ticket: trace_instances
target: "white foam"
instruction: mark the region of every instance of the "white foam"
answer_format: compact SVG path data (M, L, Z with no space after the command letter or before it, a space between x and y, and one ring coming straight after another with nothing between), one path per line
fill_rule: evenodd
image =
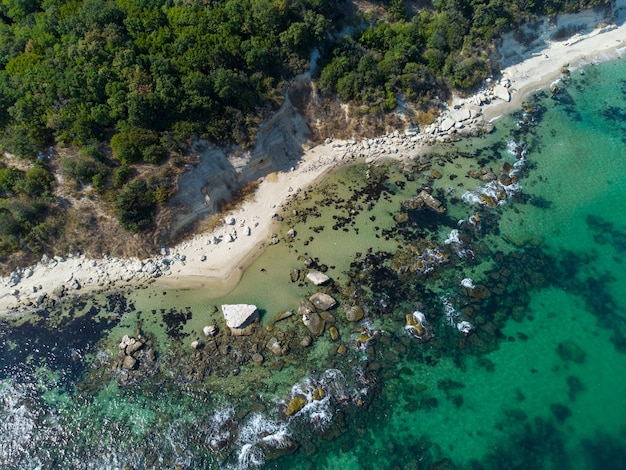
M466 321L462 321L456 324L456 326L457 330L465 334L469 334L469 333L473 328L473 326L470 322Z
M475 287L475 285L472 279L470 278L465 278L461 281L460 285L463 287L470 289L474 289Z
M457 229L453 229L448 236L445 241L446 246L453 243L458 244L462 243L459 237L459 230Z
M28 399L28 390L24 390L22 385L14 384L10 381L2 381L0 384L0 463L10 463L24 453L28 451L28 445L32 438L35 427L36 415L27 407L25 403Z
M456 323L456 319L460 316L460 312L454 309L454 307L451 302L447 298L443 298L442 302L443 304L447 324L454 326Z

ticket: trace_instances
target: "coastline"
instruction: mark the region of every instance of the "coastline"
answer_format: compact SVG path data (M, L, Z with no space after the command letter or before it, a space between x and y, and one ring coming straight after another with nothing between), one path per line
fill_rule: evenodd
M375 139L340 141L330 140L305 152L298 164L292 171L270 174L261 179L253 197L234 210L222 215L222 224L211 231L199 234L175 247L163 248L160 255L146 260L110 258L95 260L79 256L45 258L37 265L21 269L0 280L0 313L40 305L60 296L114 288L137 286L153 283L167 288L180 287L204 287L219 295L229 291L236 286L244 270L272 241L271 235L275 222L275 214L280 213L281 206L291 198L315 184L340 165L360 159L371 162L381 158L413 158L423 153L424 147L433 142L445 140L466 129L468 137L473 130L518 109L529 94L549 86L559 79L563 66L567 65L571 70L576 67L624 57L626 53L626 23L620 25L600 27L585 35L577 35L574 43L571 38L549 43L540 51L528 52L524 60L502 69L499 87L508 91L504 98L496 98L492 87L486 103L482 98L487 92L483 91L472 97L457 101L431 125L417 133L400 131Z

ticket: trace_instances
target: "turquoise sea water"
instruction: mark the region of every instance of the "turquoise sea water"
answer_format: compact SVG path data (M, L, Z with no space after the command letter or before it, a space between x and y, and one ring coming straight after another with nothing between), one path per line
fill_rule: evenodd
M337 468L458 468L617 469L626 468L626 268L626 61L617 61L575 71L557 95L529 99L524 110L499 122L491 135L433 149L430 160L403 167L354 165L342 169L285 210L280 244L271 247L249 267L237 289L222 299L203 291L147 289L65 300L60 306L19 319L3 318L0 331L0 468ZM334 280L322 289L340 304L326 315L326 332L306 348L299 344L309 333L297 314L274 324L276 313L297 310L301 301L318 290L301 278L311 262ZM226 333L219 307L224 302L254 302L263 314L260 328L250 337L232 338ZM119 341L140 334L147 339L135 371L120 369ZM441 213L407 203L425 188L447 208ZM272 336L290 349L279 357L265 347ZM363 309L364 319L348 323L344 311L352 305ZM221 329L214 339L204 337L202 327L213 323ZM422 326L407 329L407 315ZM300 279L290 282L291 270L301 270ZM189 347L194 338L204 345L196 351ZM336 327L339 339L331 340L329 326ZM260 365L253 360L254 353L264 356Z

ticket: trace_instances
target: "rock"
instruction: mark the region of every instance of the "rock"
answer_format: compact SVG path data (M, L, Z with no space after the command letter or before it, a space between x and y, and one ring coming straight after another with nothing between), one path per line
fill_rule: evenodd
M445 212L445 208L441 202L423 189L419 194L419 195L409 199L402 202L402 207L409 210L413 210L423 208L424 206L440 213Z
M352 322L357 322L361 320L364 316L364 314L363 309L359 306L347 306L344 308L345 312L347 321Z
M199 349L201 346L199 341L195 340L191 342L191 348L195 350Z
M123 362L122 367L127 370L133 370L137 365L138 361L134 357L127 355L124 358Z
M395 221L400 224L405 223L409 220L409 214L405 212L401 212L399 213L394 215L393 217L394 221Z
M291 416L295 414L301 410L308 402L306 397L298 394L292 398L287 406L284 411L287 416Z
M444 212L444 208L441 202L428 193L424 189L419 193L419 197L423 200L425 205L429 208L438 212Z
M325 326L325 321L321 318L317 312L310 312L312 313L302 315L302 319L303 323L309 330L314 336L320 336L323 334Z
M455 120L451 118L447 117L442 122L439 127L442 132L446 132L450 130L455 124Z
M326 395L326 393L324 389L320 386L319 386L314 390L312 395L314 400L318 401L323 399Z
M345 344L341 343L337 349L337 353L341 355L343 355L347 354L347 349L345 345Z
M296 234L295 230L292 228L287 231L286 236L289 238L295 238Z
M336 320L333 314L327 311L320 311L319 313L320 317L328 323L334 324L336 321Z
M307 300L302 300L298 308L298 315L302 316L308 314L309 314L315 311L315 308L313 304Z
M208 325L203 328L204 335L208 337L212 337L214 336L218 333L218 329L216 326L212 325Z
M146 357L150 362L154 362L156 359L156 354L154 350L155 349L149 348L146 352Z
M310 346L312 342L312 338L311 337L307 335L308 336L303 337L300 343L302 347L306 347L305 348Z
M275 323L281 321L290 317L293 315L293 311L286 311L284 312L279 312L274 316L273 321Z
M586 353L582 348L572 341L566 339L566 341L559 343L557 347L557 352L561 359L565 361L569 361L573 362L577 364L584 364L586 357Z
M145 264L143 265L142 270L144 272L150 275L152 275L158 272L159 268L155 263L153 260L147 260Z
M508 89L504 86L502 85L495 85L493 89L494 98L495 97L504 101L509 102L510 100L510 93Z
M405 330L414 338L421 342L427 341L433 337L432 330L426 319L424 314L416 310L412 313L406 314L406 321Z
M8 281L9 287L13 287L20 283L21 279L21 278L20 274L16 271L15 271L10 274Z
M323 273L319 271L315 270L311 270L307 273L306 277L312 284L318 286L326 284L330 281L330 277Z
M252 359L256 364L260 365L264 362L264 358L260 353L256 353L252 355Z
M281 342L276 337L272 337L268 342L266 346L271 352L278 356L285 355L288 350L288 345Z
M339 339L339 333L336 327L333 326L329 328L329 330L330 336L332 341L335 341Z
M472 114L470 109L464 107L454 111L450 114L450 118L457 122L457 124L466 121L471 118Z
M225 219L225 223L228 225L235 225L236 221L236 219L235 218L231 216L232 217L228 217Z
M317 309L325 311L331 309L336 306L336 300L329 295L324 293L319 292L312 295L309 299Z
M248 304L223 304L221 308L228 327L232 329L243 329L250 325L259 318L259 314L256 305Z
M126 355L132 355L136 352L140 350L144 345L145 344L141 341L135 340L132 344L128 345L125 350Z
M297 282L300 278L300 270L296 268L295 268L290 271L290 276L291 282Z
M52 292L52 295L56 297L63 297L65 294L65 286L58 286L54 288Z

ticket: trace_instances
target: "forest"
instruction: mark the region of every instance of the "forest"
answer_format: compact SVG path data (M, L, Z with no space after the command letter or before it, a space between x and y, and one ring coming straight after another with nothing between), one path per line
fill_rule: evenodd
M0 162L0 263L17 251L40 253L65 234L63 230L63 209L54 196L54 168L79 188L89 186L101 196L124 229L136 233L151 229L157 210L172 194L177 165L192 139L201 138L221 144L250 145L261 121L281 104L286 82L307 69L313 50L320 54L312 77L323 98L367 107L368 112L389 113L403 100L426 109L451 91L468 92L480 86L492 71L489 54L498 35L535 16L610 4L607 0L436 0L429 2L394 0L367 3L339 0L1 0L0 11L0 147L20 163ZM55 168L49 162L62 159Z

